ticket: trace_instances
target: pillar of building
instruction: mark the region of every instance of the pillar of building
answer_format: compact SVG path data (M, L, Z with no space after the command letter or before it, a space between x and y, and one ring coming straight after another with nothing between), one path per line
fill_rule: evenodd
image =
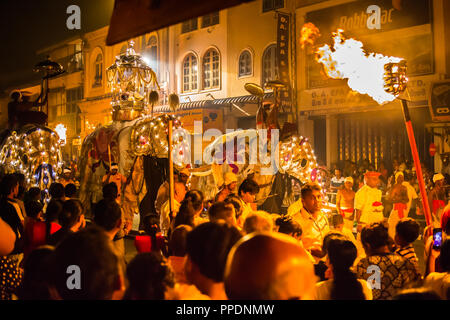
M338 148L337 146L338 142L337 138L338 134L338 121L336 115L326 115L326 142L327 140L326 149L326 164L329 169L332 164L338 162Z

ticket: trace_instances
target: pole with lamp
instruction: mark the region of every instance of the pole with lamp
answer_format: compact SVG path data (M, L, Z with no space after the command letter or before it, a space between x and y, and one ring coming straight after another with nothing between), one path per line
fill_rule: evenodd
M413 159L422 200L424 213L428 230L432 227L432 218L427 195L420 161L410 116L407 100L403 98L399 98L399 95L406 91L407 80L406 73L406 60L401 60L400 62L394 63L387 63L384 67L385 72L384 75L385 91L394 95L401 101L402 109L407 133Z

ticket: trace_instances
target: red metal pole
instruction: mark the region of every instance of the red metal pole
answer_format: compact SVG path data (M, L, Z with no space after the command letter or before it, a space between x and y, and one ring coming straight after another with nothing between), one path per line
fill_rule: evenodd
M426 191L419 157L418 153L412 125L406 100L401 99L406 128L413 158L416 171L417 179L422 199L424 213L426 220L427 226L430 226L432 222L431 213L429 205Z

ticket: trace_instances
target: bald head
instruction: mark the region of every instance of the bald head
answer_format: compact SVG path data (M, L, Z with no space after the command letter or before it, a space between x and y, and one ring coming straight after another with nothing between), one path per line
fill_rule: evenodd
M277 233L253 233L242 238L233 248L228 256L225 274L225 288L228 298L232 300L274 300L297 299L312 299L316 280L313 266L302 247L291 237Z

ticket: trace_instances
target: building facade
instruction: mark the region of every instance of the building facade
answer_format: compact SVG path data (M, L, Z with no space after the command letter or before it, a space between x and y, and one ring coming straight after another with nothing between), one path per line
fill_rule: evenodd
M438 153L434 158L428 152L430 144L434 141L441 149L441 156L449 152L449 146L434 133L441 134L446 131L449 123L432 119L430 104L430 88L435 81L442 81L450 78L449 25L444 13L450 9L447 1L435 0L413 1L397 1L385 0L377 1L374 9L372 1L344 1L322 1L296 8L298 30L305 22L312 22L320 29L321 37L317 39L318 43L332 43L331 34L339 28L343 29L345 36L363 42L366 52L382 53L384 55L401 57L407 60L408 72L408 99L416 141L421 161L436 172L442 170L442 159ZM358 163L367 159L377 168L382 161L389 167L394 159L404 158L412 160L400 103L398 100L380 106L366 95L356 94L348 88L346 81L329 79L321 70L321 65L316 62L311 51L299 49L298 60L298 73L304 76L298 77L299 97L299 126L304 134L311 137L318 159L329 167L333 164L343 165L345 159ZM371 25L372 21L379 24Z
M346 36L355 38L363 42L368 51L407 58L408 66L410 109L421 160L438 172L442 167L441 155L450 154L450 148L443 137L448 136L448 123L431 116L430 109L430 88L432 83L450 78L450 43L445 41L450 36L450 26L444 14L450 10L448 0L403 1L377 0L380 28L368 29L367 25L369 1L331 0L258 0L193 19L133 39L135 50L143 55L158 77L160 101L154 109L156 113L171 112L167 102L169 94L178 93L181 104L176 112L187 129L193 131L195 121L202 121L203 131L212 128L221 130L256 128L257 100L243 88L246 83L264 84L268 81L285 77L291 86L289 108L282 121L297 122L299 133L310 138L319 161L328 166L348 160L358 162L367 159L377 168L381 162L392 163L393 159L404 155L410 160L410 151L399 103L395 101L381 106L366 96L352 93L345 81L331 80L324 76L320 65L314 59L313 50L303 49L299 44L300 30L305 22L314 22L322 33L319 43L331 43L331 31L343 28ZM106 46L105 41L108 31L108 26L40 51L62 64L67 72L50 80L49 113L49 127L62 123L68 128L67 137L66 158L77 158L83 138L97 127L111 122L110 90L107 85L106 68L113 64L117 55L126 51L127 42ZM279 18L284 13L288 20L288 32L283 34ZM428 149L431 141L438 145L438 152L434 158L429 155ZM37 94L40 88L37 84L20 88ZM281 45L288 45L285 62L280 59Z

